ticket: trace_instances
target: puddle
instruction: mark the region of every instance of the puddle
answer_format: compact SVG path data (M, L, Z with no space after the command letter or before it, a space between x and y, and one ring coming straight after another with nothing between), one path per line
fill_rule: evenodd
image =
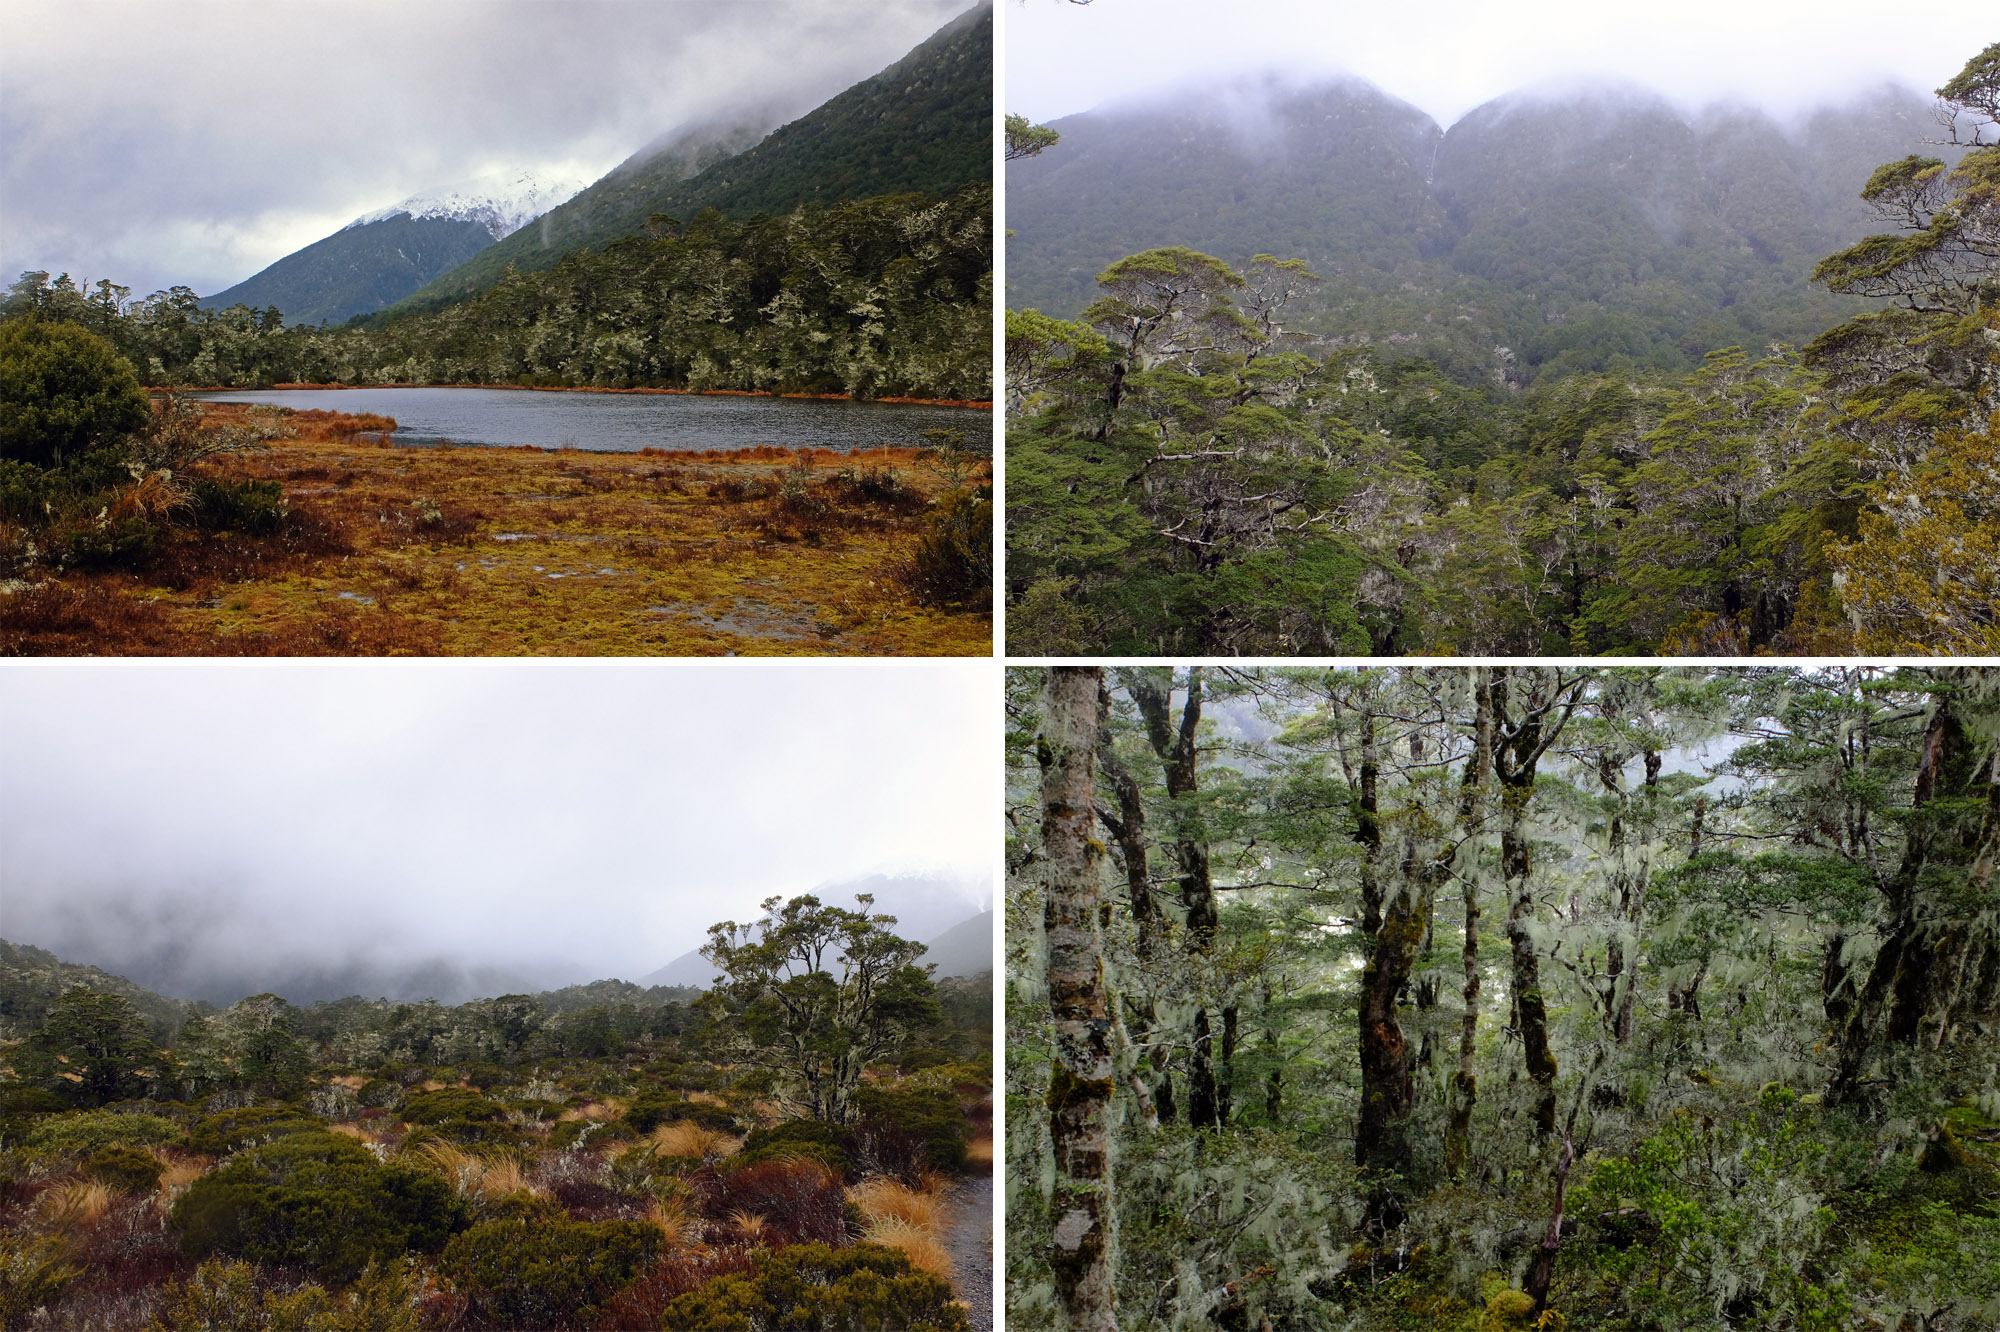
M700 628L739 636L794 641L822 640L833 637L837 630L803 611L784 612L764 601L739 597L733 599L729 609L719 614L711 614L687 605L653 605L645 608L646 613L677 616Z
M376 602L374 597L350 591L342 591L337 594L339 599L351 600L363 605L372 605Z

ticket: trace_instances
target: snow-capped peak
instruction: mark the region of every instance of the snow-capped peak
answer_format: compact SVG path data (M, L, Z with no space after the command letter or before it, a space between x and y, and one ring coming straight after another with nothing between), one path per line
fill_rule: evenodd
M531 170L498 172L419 193L389 207L363 215L348 224L349 228L387 220L403 213L417 219L432 218L473 221L485 227L497 241L579 193L590 181L555 176Z

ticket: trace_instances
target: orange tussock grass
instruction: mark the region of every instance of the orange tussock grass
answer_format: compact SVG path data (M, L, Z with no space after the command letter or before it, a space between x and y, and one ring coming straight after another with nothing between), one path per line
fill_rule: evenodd
M94 1224L109 1211L115 1191L101 1181L91 1180L66 1180L45 1191L39 1201L41 1213L54 1224L63 1227Z
M369 1080L361 1074L332 1077L328 1080L329 1084L341 1086L351 1090L359 1090Z
M966 1162L982 1164L990 1168L994 1159L994 1144L991 1136L983 1135L971 1138L967 1143L966 1152Z
M938 1200L934 1193L913 1189L889 1177L873 1176L847 1189L847 1195L871 1222L893 1219L928 1231L935 1228L938 1215Z
M665 1201L655 1200L647 1208L646 1219L664 1232L670 1249L688 1244L699 1236L701 1225L698 1219L690 1215L682 1200Z
M449 1180L462 1198L476 1194L495 1197L523 1191L538 1192L523 1175L519 1161L511 1157L485 1158L447 1142L433 1140L420 1146L416 1154Z
M868 1242L899 1249L905 1253L914 1268L931 1273L949 1282L952 1276L952 1264L949 1254L933 1233L929 1230L895 1218L887 1218L870 1224L864 1237Z
M767 1219L759 1214L741 1209L732 1212L728 1218L748 1243L755 1244L762 1242L769 1225Z
M721 1131L702 1127L687 1120L676 1120L656 1127L650 1138L662 1155L674 1157L696 1157L713 1160L731 1155L740 1148L740 1141Z

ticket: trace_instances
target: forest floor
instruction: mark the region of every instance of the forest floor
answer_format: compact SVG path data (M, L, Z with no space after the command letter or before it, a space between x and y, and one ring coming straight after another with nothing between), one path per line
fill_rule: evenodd
M990 1173L969 1178L953 1192L946 1246L953 1263L953 1286L960 1299L966 1301L972 1332L991 1332L993 1325L993 1177Z
M264 536L175 529L138 572L81 572L0 586L0 654L357 655L985 655L992 649L989 613L919 606L899 579L934 499L948 488L911 450L871 450L861 456L774 448L702 453L622 453L477 447L402 447L355 432L354 419L323 411L291 414L292 437L199 465L218 480L279 483L287 515L281 530ZM242 405L207 404L213 419L226 422Z

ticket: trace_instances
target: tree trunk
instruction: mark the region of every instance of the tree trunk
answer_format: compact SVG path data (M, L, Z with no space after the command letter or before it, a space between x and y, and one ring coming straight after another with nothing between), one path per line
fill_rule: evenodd
M1098 814L1119 846L1136 934L1136 955L1148 992L1133 1006L1135 1034L1128 1034L1135 1060L1144 1059L1159 1081L1148 1085L1147 1099L1158 1119L1171 1122L1174 1112L1170 1069L1136 1050L1139 1046L1150 1047L1158 1029L1157 1012L1149 990L1159 981L1158 970L1165 947L1165 922L1151 889L1145 815L1140 785L1116 755L1110 729L1111 706L1108 688L1100 681L1097 753L1099 766L1118 801L1119 811L1116 815L1100 808ZM1149 1071L1134 1067L1131 1078L1144 1081Z
M1445 1163L1447 1171L1455 1179L1463 1176L1469 1151L1470 1125L1477 1094L1475 1059L1481 985L1478 930L1481 912L1478 887L1479 841L1473 840L1472 866L1461 878L1464 922L1462 1012L1459 1047L1459 1068L1453 1079L1451 1108L1446 1132ZM1475 667L1475 732L1473 753L1469 756L1461 796L1461 834L1475 840L1485 816L1485 789L1489 772L1493 730L1493 702L1488 669Z
M1097 668L1052 667L1047 684L1038 756L1042 770L1043 839L1049 877L1045 924L1049 955L1048 984L1053 1021L1053 1068L1047 1104L1055 1167L1051 1271L1071 1326L1091 1332L1115 1332L1115 1211L1110 1163L1110 1117L1113 1071L1098 907L1103 846L1094 840L1093 759L1101 671Z

